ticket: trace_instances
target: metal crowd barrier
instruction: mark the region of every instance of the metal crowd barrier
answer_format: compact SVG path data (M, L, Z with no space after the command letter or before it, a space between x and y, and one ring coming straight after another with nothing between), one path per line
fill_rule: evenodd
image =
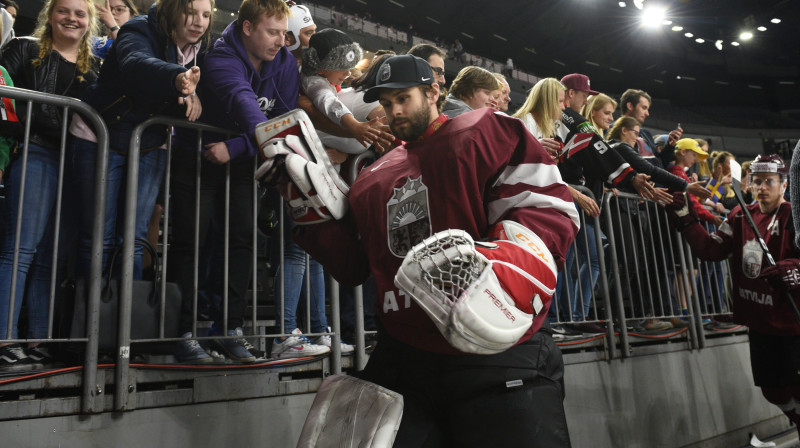
M83 413L95 413L103 411L102 394L103 385L97 384L97 374L99 327L99 310L101 283L103 233L108 157L108 131L104 122L96 111L86 104L73 98L43 93L14 87L0 86L0 96L28 102L24 123L24 138L20 144L22 151L18 159L12 163L22 163L20 183L23 187L19 193L20 208L16 218L16 228L9 307L8 332L0 337L7 342L27 343L34 342L73 342L86 343L82 387L81 408ZM63 108L59 152L58 182L54 215L55 219L54 227L52 265L49 294L48 335L47 339L11 339L14 313L14 297L16 289L24 286L17 283L22 214L26 192L24 187L28 160L33 104L45 104ZM58 286L60 226L62 219L62 202L64 186L66 150L70 111L80 113L84 120L93 127L97 138L98 148L96 162L96 174L97 184L94 195L94 207L93 236L91 246L92 260L90 269L85 338L54 338L53 326Z
M630 356L631 340L628 327L647 319L685 319L689 324L685 337L692 348L706 345L701 317L730 313L729 293L730 272L725 263L700 262L691 252L682 237L667 226L663 208L633 195L620 193L618 197L608 194L603 198L600 217L589 218L580 209L581 222L592 224L599 274L590 292L581 282L581 266L591 265L591 240L586 232L573 243L574 261L566 266L564 278L574 280L576 287L563 286L562 299L554 298L553 312L556 324L594 323L604 325L609 359ZM53 325L57 280L55 267L50 282L48 338L10 340L11 330L0 338L13 342L78 342L86 344L82 384L81 409L83 413L98 413L104 410L103 384L97 382L100 295L102 286L103 233L108 157L108 133L105 123L94 110L78 100L8 87L0 86L0 96L28 102L25 137L20 158L14 162L26 167L32 105L38 102L65 108L61 137L61 153L57 204L62 196L69 110L78 112L96 129L98 147L91 264L85 338L53 338ZM197 164L196 181L199 186L204 133L239 134L233 131L171 118L154 117L138 125L133 131L128 159L125 203L122 278L115 373L114 410L125 410L135 407L129 402L136 388L131 385L130 350L131 344L176 342L181 338L166 338L162 314L158 338L131 339L131 319L136 197L141 135L150 126L187 129L196 133L195 160ZM280 333L268 334L258 332L258 250L258 213L253 213L253 234L252 315L248 316L252 333L245 337L270 343L274 337L289 336L282 320L277 324ZM330 361L332 373L341 373L339 287L330 281L331 333L305 333L309 336L330 335L333 340ZM360 286L354 290L356 350L352 366L359 371L366 364L363 290ZM162 247L161 303L163 308L166 297L169 222L173 218L168 199L165 203ZM193 331L197 335L197 321L199 265L198 218L195 214ZM171 132L166 144L167 158L165 197L169 198L173 138ZM229 213L230 197L225 201L224 248L224 267L228 266ZM283 258L283 208L279 207L279 238L281 266ZM227 317L227 275L223 279L223 316ZM310 328L310 290L306 287L306 328ZM258 184L253 182L253 210L258 210ZM283 310L284 296L282 290L275 298L275 306ZM18 270L19 234L18 230L13 270ZM56 225L53 259L58 260L58 229ZM574 319L573 306L579 304L581 321ZM230 192L230 168L228 164L225 191ZM231 338L227 336L197 337L201 340ZM200 188L195 191L195 206L199 207ZM592 198L590 190L576 186L579 191ZM57 205L56 219L61 220L62 209ZM9 311L12 317L14 304L12 299ZM11 290L19 287L13 279ZM21 218L18 214L17 229Z
M199 210L200 202L201 161L203 148L203 133L212 133L236 136L239 132L167 117L153 117L135 127L132 134L128 160L125 204L122 277L123 283L120 298L120 322L118 338L119 352L116 368L114 410L128 410L129 395L133 392L128 388L130 364L130 344L175 341L182 339L164 337L163 317L159 338L134 340L130 337L134 247L136 197L141 137L143 132L151 126L166 126L172 129L181 128L196 132L195 210ZM247 334L246 338L257 338L269 343L272 338L290 336L293 329L284 328L283 319L275 325L281 330L275 334L257 334L257 317L258 299L257 295L258 251L258 183L253 181L253 227L252 292L250 321L253 334ZM162 244L161 305L166 301L167 261L169 255L168 232L170 219L189 219L189 217L170 217L170 162L173 158L173 136L171 131L166 144L167 152L167 161L165 188L164 230ZM332 338L330 362L332 373L341 373L342 368L341 355L338 289L334 283L330 296L332 332L316 333L305 332L303 336L312 337L328 335ZM227 321L228 289L228 278L230 194L230 165L228 163L225 182L225 220L222 237L224 242L222 300L223 320ZM194 218L194 257L193 334L197 340L229 339L233 336L198 336L198 323L197 318L200 245L199 236L199 217L196 211ZM279 225L277 230L280 255L280 278L283 279L284 259L284 244L283 235L286 218L282 206L278 208ZM310 328L310 300L311 290L308 275L306 275L305 316L306 328ZM280 309L282 319L285 296L285 285L281 285L280 292L275 298L275 306ZM221 332L227 335L226 321ZM306 273L308 269L309 258L306 254ZM363 342L360 348L363 354ZM254 172L258 165L256 160Z

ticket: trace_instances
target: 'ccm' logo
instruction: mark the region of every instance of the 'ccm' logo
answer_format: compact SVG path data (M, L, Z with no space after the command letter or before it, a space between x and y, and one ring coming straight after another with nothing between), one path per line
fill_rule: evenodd
M264 132L267 132L276 131L288 125L292 124L292 120L289 118L287 118L283 120L278 122L273 123L269 123L265 126L264 127Z
M534 254L543 260L547 263L551 263L546 256L545 252L535 243L522 233L519 233L514 236L521 241L526 243L527 247L528 247L532 250Z

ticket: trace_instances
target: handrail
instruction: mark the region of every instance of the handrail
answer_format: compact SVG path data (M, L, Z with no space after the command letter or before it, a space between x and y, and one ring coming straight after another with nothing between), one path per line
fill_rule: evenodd
M96 384L99 334L99 310L102 267L103 234L108 158L108 146L109 142L108 129L97 111L87 104L74 98L40 92L16 87L0 86L0 96L28 101L23 154L23 167L27 160L31 113L34 102L62 107L67 111L71 109L79 113L93 128L97 138L98 148L96 162L96 175L97 183L94 195L94 219L92 224L93 232L91 247L91 259L89 279L89 292L87 304L86 329L88 338L84 363L81 408L83 413L98 413L102 411L102 397L103 385ZM63 160L66 141L66 127L62 131L62 151L60 165L63 174ZM57 240L54 245L54 251L58 250ZM66 124L66 112L62 124ZM50 317L52 323L52 311Z

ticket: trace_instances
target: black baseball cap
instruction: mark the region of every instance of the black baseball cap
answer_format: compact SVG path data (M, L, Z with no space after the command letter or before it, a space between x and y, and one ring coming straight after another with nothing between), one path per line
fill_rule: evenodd
M384 88L397 89L403 89L423 84L430 85L434 83L434 79L433 72L428 62L418 57L411 55L396 55L388 58L383 62L377 73L376 85L372 88L368 89L364 97L364 101L368 103L376 101L379 99L380 90Z

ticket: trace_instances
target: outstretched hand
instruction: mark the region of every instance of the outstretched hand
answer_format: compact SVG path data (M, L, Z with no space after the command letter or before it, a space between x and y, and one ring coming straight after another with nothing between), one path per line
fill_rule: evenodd
M189 95L194 94L200 79L200 68L197 66L193 66L188 70L178 75L175 80L175 87L181 96L187 96Z

